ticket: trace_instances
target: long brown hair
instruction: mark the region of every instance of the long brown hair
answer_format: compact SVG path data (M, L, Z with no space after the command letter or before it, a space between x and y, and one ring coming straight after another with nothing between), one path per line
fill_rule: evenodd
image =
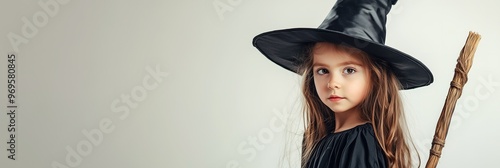
M406 124L403 114L403 108L399 93L401 86L394 73L386 62L369 56L364 52L355 48L337 44L337 48L350 53L362 59L362 60L369 70L371 85L370 91L366 98L360 105L362 115L363 119L369 121L372 125L377 139L386 156L388 164L390 168L406 168L411 167L412 161L408 138L406 132ZM334 112L322 103L316 91L313 76L312 66L313 60L312 52L314 44L310 44L305 48L303 60L298 60L302 63L299 70L303 77L302 89L302 93L304 97L304 104L303 108L305 129L302 150L302 159L301 166L305 167L316 144L324 137L328 134L330 128L335 126Z

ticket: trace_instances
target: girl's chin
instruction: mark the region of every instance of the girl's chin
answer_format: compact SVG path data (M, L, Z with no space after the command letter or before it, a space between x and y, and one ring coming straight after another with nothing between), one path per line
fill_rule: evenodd
M356 111L355 109L357 108L347 108L349 109L344 108L340 108L336 107L336 108L329 107L329 109L333 111L335 113L344 113L349 112Z

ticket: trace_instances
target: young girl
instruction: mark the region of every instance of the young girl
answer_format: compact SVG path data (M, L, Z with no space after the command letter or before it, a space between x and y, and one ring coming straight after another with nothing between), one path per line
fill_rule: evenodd
M404 168L411 167L411 153L404 129L405 127L402 104L398 93L400 89L410 89L428 85L433 81L432 74L424 64L407 54L385 45L385 27L386 17L395 0L338 0L322 24L317 28L301 28L278 30L261 34L255 37L253 43L259 50L272 61L287 69L303 76L303 84L305 127L302 156L302 168L322 168L326 167L345 168L386 168Z

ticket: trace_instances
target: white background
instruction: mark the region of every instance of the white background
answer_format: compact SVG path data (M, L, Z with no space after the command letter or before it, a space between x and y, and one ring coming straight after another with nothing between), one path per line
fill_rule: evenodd
M60 167L79 167L83 168L112 167L130 168L141 167L161 168L168 167L203 167L224 168L231 164L241 168L259 167L297 167L302 126L299 110L299 76L278 67L257 51L251 44L252 38L259 33L277 29L297 27L317 27L335 2L324 0L211 0L91 1L75 0L66 2L51 0L1 1L0 51L3 73L1 81L0 150L0 168ZM399 1L389 15L387 39L386 44L414 56L427 65L434 75L434 83L427 87L403 91L406 113L414 141L425 165L436 122L444 102L457 58L469 31L476 31L482 35L468 82L459 101L442 156L438 166L443 168L468 167L498 167L500 133L499 128L500 73L498 67L500 38L499 3L492 0L430 0L410 1ZM6 54L17 50L18 77L17 88L18 112L16 116L16 161L8 160L7 99ZM103 134L94 145L82 131L99 131ZM26 39L25 43L18 44L16 50L8 35L14 33ZM219 12L212 6L216 2L227 5L227 11ZM38 3L57 2L58 7L52 6L47 10ZM148 69L164 73L155 81ZM27 24L32 24L37 31L23 34ZM142 84L145 77L148 84L157 84L148 89ZM100 128L100 122L108 122L108 127ZM131 96L129 105L121 98ZM129 109L128 115L124 115L123 109ZM75 150L80 158L70 153Z

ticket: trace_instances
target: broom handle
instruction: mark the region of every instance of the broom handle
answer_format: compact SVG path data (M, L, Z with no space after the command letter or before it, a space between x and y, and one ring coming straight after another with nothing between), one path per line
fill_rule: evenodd
M469 31L469 35L457 61L455 72L453 79L451 82L447 97L443 108L441 114L437 123L434 137L430 151L430 155L425 168L435 168L440 158L442 149L443 149L446 137L457 100L459 99L462 93L462 88L468 80L467 75L472 65L474 55L478 44L481 37L480 35Z

